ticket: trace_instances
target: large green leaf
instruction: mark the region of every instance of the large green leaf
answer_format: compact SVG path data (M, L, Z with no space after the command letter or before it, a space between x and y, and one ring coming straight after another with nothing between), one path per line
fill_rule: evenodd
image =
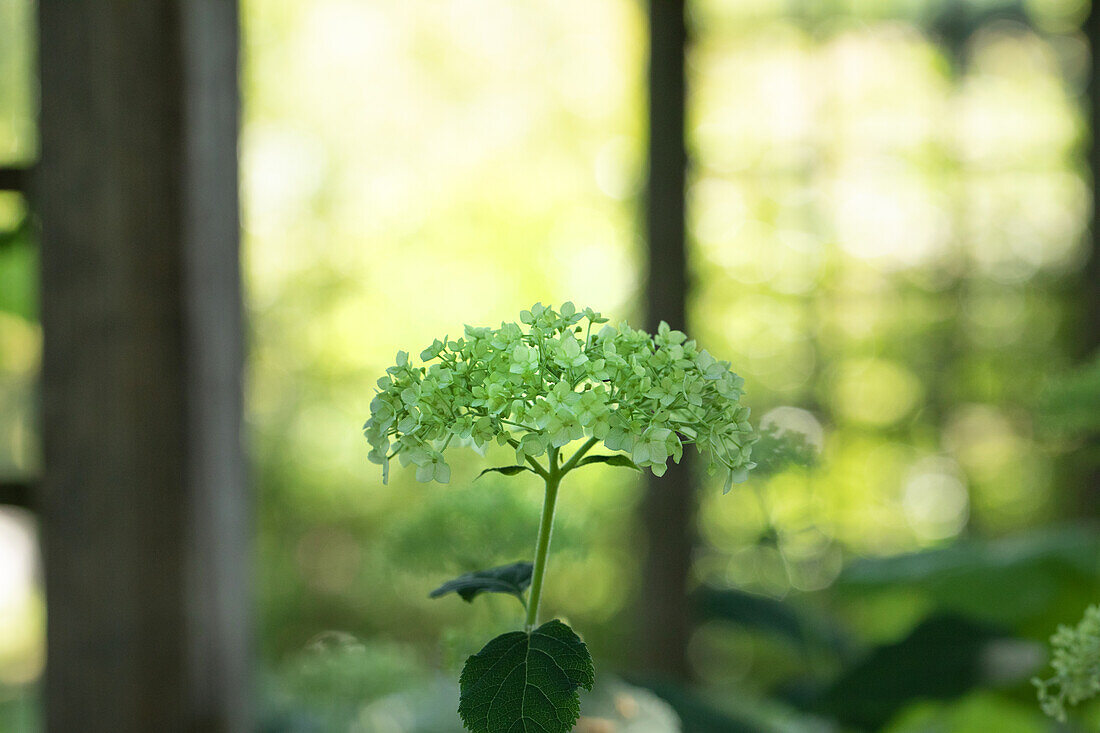
M918 591L929 598L936 607L1009 628L1026 635L1045 637L1056 624L1064 621L1066 608L1083 609L1100 591L1097 569L1100 558L1100 535L1093 526L1055 528L992 540L965 540L942 548L892 557L860 560L849 566L838 579L835 588L862 600L869 592L885 593Z
M701 618L731 623L743 628L775 635L784 638L801 647L819 647L831 650L845 656L849 653L850 643L841 629L824 616L813 616L797 608L789 602L757 595L734 589L722 589L703 587L695 595L696 612Z
M523 600L523 593L530 584L533 566L531 562L517 562L507 565L467 573L445 583L430 593L430 598L436 598L455 591L464 601L471 602L478 594L486 592L509 593Z
M918 700L949 700L959 698L974 689L990 685L994 674L1006 674L1008 670L990 668L989 661L995 648L1007 649L1007 637L998 629L955 615L936 615L924 620L902 640L875 648L860 662L843 672L814 704L815 709L861 730L880 730L892 717L911 703ZM1031 665L1025 656L1023 666L1012 683L1025 679Z
M512 632L494 638L481 651L467 659L460 678L460 703L458 711L467 729L473 733L568 733L576 723L579 715L579 688L591 689L594 681L593 662L586 646L567 625L553 619L531 632Z

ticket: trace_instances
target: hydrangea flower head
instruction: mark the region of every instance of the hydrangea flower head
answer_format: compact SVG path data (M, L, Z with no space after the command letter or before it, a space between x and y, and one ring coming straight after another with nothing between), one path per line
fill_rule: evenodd
M655 336L622 323L616 327L590 308L579 310L569 301L556 310L538 303L520 314L519 322L504 322L498 329L466 326L462 338L436 340L419 354L422 364L414 365L403 350L380 380L364 432L371 446L370 460L382 465L385 481L390 460L396 456L403 465L415 465L417 480L447 482L451 473L443 454L453 444L469 445L479 450L494 442L512 447L520 464L581 438L600 440L612 451L624 451L638 467L648 468L658 477L666 471L669 459L680 462L684 445L693 443L709 460L708 470L725 474L725 489L747 477L755 434L749 423L749 408L740 403L744 382L730 368L662 321Z

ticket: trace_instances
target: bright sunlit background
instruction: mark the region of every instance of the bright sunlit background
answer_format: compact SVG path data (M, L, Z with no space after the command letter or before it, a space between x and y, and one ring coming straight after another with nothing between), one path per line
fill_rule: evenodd
M696 580L828 617L855 650L903 638L932 608L967 606L940 583L904 585L886 566L846 581L843 569L857 559L1010 536L1017 555L1095 551L1091 539L1039 529L1076 517L1079 487L1071 464L1072 440L1044 428L1038 412L1043 387L1076 359L1077 280L1086 256L1091 197L1083 150L1089 136L1081 105L1091 56L1080 27L1089 9L1085 0L694 0L688 144L693 163L689 194L692 335L745 377L754 415L807 434L820 449L819 465L749 482L726 497L709 482L703 489ZM467 324L494 325L536 302L573 302L640 325L643 246L638 209L644 170L645 11L637 0L421 0L244 0L242 169L246 285L251 331L247 416L257 499L256 565L265 722L271 730L294 730L295 720L358 720L363 731L413 732L417 693L438 684L492 633L515 626L518 606L508 599L429 601L427 591L455 573L530 556L541 500L535 481L484 478L474 487L475 457L457 458L451 485L423 485L396 468L385 487L360 433L376 379L401 348L413 352ZM629 472L598 469L574 482L562 500L545 603L583 629L601 670L628 674L630 638L623 623L637 585L639 484ZM794 689L809 677L834 679L845 658L755 629L709 620L691 643L700 696L721 708L809 731ZM41 338L36 316L34 243L24 201L0 195L0 478L38 473L33 393ZM0 508L0 729L35 729L34 683L42 667L44 613L31 515ZM946 702L917 702L892 719L889 730L1049 730L1025 681L1043 654L1028 647L1021 674ZM0 164L35 157L30 0L0 0ZM1016 576L1022 599L984 615L1035 641L1079 617L1095 585L1095 564L1083 560L1085 583L1043 590L1055 572Z

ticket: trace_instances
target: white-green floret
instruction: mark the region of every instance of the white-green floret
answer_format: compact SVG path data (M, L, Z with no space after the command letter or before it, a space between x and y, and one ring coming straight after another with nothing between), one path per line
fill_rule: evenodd
M415 464L417 480L449 482L450 470L442 454L451 444L466 444L480 450L492 442L513 446L520 464L581 438L596 438L613 451L625 451L636 465L662 476L670 458L679 463L685 444L693 443L709 460L708 470L725 472L725 489L747 477L755 434L748 421L749 408L740 404L744 380L684 335L662 322L655 336L622 323L615 328L590 307L580 311L568 301L557 310L538 304L520 314L520 323L505 322L498 329L466 326L463 338L437 340L420 354L423 365L414 367L403 350L380 380L364 432L371 445L370 460L383 466L384 479L388 477L388 461L396 456L403 465Z
M1054 670L1054 676L1047 679L1036 678L1031 681L1036 685L1041 706L1044 712L1065 723L1067 704L1074 705L1100 694L1100 606L1091 606L1086 611L1083 619L1076 627L1060 626L1051 639L1053 654L1051 665Z

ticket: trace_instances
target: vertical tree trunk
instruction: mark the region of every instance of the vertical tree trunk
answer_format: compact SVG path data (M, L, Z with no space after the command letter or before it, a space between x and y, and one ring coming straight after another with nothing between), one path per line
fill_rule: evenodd
M1100 38L1100 4L1094 2L1085 25L1092 54L1092 65L1087 89L1086 116L1089 126L1088 153L1088 164L1091 177L1092 201L1093 205L1089 225L1089 254L1083 274L1082 303L1081 355L1085 357L1093 356L1100 347L1100 225L1100 134Z
M1077 306L1080 310L1081 326L1072 336L1078 345L1078 355L1082 361L1100 357L1100 130L1098 126L1100 122L1100 3L1093 2L1085 27L1091 51L1092 60L1086 98L1086 116L1089 131L1087 160L1091 176L1092 208L1088 231L1089 253L1083 270ZM1100 464L1094 456L1100 456L1100 434L1086 437L1087 448L1078 452L1083 456L1092 456L1091 461L1078 470L1080 484L1077 495L1076 508L1080 516L1095 517L1100 516Z
M40 505L47 602L46 730L59 732L246 731L250 726L248 520L241 429L242 329L238 249L237 153L237 69L238 27L236 3L222 0L41 0L39 11L42 161L36 172L35 204L42 222L43 426L45 469Z
M685 116L686 93L685 56L687 37L684 0L649 0L650 51L648 81L649 97L648 177L645 204L648 263L646 287L646 322L652 331L662 319L675 328L686 328L688 279L686 253L685 187L686 183ZM641 662L646 673L672 679L686 679L690 673L686 652L692 626L687 590L694 542L696 492L689 453L685 452L682 464L672 464L664 477L647 476L642 518L649 547L643 566L639 611Z

